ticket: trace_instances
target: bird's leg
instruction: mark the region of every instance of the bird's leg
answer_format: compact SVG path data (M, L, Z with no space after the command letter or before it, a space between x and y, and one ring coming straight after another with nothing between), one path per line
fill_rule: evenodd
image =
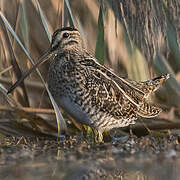
M103 141L105 142L109 142L113 139L112 138L109 133L109 132L105 130L103 133Z
M133 133L132 129L132 126L134 125L129 125L129 131L130 135L129 138L133 139L137 136Z
M133 134L132 127L133 126L129 125L129 129L130 137L133 137Z
M81 124L81 132L83 136L85 139L86 140L92 140L92 135L93 137L94 133L91 127Z
M98 133L98 142L103 142L103 135L99 130Z
M99 131L95 129L93 129L94 139L95 143L98 143L103 142L103 134Z
M86 136L86 132L87 130L86 126L82 124L81 127L84 138Z

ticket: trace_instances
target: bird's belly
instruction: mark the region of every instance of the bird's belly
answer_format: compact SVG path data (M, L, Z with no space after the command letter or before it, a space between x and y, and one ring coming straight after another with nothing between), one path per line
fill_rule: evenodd
M84 124L101 131L108 130L115 128L128 126L130 124L134 124L136 119L137 118L130 119L132 118L124 118L116 119L113 117L105 113L98 111L97 112L97 107L91 107L91 111L90 109L89 111L85 109L80 105L74 102L73 102L71 98L67 96L59 96L53 98L55 99L57 104L61 107L78 122Z
M62 97L53 97L56 99L56 103L61 107L69 114L79 123L85 124L91 126L92 126L92 122L90 117L89 114L84 111L81 106L71 100L69 97L65 96L60 96Z

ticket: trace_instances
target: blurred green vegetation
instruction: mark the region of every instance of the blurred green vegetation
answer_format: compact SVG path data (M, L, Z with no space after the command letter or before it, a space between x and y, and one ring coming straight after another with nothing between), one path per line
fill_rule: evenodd
M180 87L179 83L180 57L180 4L179 0L167 1L158 1L154 0L150 1L122 0L108 0L104 1L90 0L77 0L73 1L63 0L15 0L13 1L1 0L0 7L1 12L0 25L0 83L4 85L7 89L22 75L22 71L28 70L32 65L27 59L34 59L35 61L46 52L49 47L52 33L58 28L65 26L74 26L79 29L84 41L85 45L96 57L100 62L113 69L117 73L122 76L127 76L132 79L141 81L149 79L161 74L170 73L171 77L167 82L164 87L159 90L153 100L158 103L163 107L170 109L173 107L177 109L180 108ZM33 73L14 93L14 100L23 107L44 108L52 108L52 105L48 97L48 93L44 92L43 82L38 78L37 73ZM46 80L49 62L39 67L42 75ZM6 101L7 97L1 95L1 106L5 106L10 107ZM5 17L16 34L10 33L10 28L4 22L2 17ZM17 40L17 36L24 47L24 51ZM42 118L49 119L48 114Z

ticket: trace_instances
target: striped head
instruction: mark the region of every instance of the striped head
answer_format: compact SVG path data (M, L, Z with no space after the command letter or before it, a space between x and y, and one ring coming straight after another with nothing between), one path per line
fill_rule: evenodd
M83 42L80 35L79 31L77 29L70 27L64 27L64 28L56 30L53 35L52 37L51 48L51 52L58 51L68 50L77 49L82 49L83 47Z

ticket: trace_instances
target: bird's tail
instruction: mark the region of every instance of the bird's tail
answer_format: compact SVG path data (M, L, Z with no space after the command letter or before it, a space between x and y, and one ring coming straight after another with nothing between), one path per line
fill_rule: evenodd
M162 109L153 105L149 104L145 102L143 102L140 106L137 111L137 114L142 117L149 118L150 118L157 116L161 111L162 113Z
M145 81L144 83L148 84L147 85L148 88L149 86L149 91L150 93L155 91L159 88L161 84L165 82L170 76L169 74L167 74L160 76L152 79L152 80Z

